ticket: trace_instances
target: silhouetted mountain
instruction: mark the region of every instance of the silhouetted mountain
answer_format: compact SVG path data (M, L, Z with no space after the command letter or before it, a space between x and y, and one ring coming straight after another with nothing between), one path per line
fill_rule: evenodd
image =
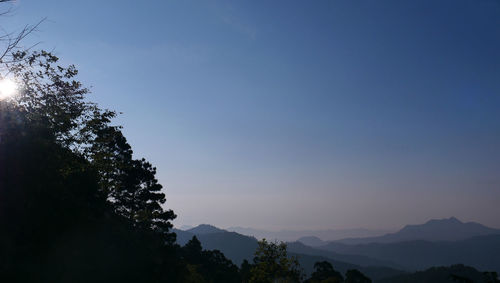
M326 245L329 242L326 242L317 237L313 236L306 236L298 239L297 242L300 242L308 246L313 247L317 247Z
M307 277L313 272L314 268L314 264L317 262L326 261L330 262L335 269L343 274L352 269L357 269L370 278L374 280L380 280L378 279L388 278L404 274L406 272L388 267L361 266L344 262L321 256L308 255L289 252L289 255L296 256Z
M188 231L184 231L176 229L173 230L177 235L177 243L182 246L184 245L195 235L201 243L203 248L209 250L220 250L227 257L232 260L235 264L239 265L246 259L250 261L253 260L253 255L257 247L257 239L233 232L229 232L210 225L202 224ZM214 231L211 234L210 231Z
M227 231L208 224L202 224L187 230L186 231L197 235L202 234L209 234L214 233L225 232Z
M380 260L364 256L357 255L341 254L335 252L314 248L307 246L300 242L291 242L287 243L288 249L291 252L299 254L309 255L316 256L320 256L344 262L347 262L362 266L382 266L389 267L397 269L404 269L400 266L393 262Z
M194 228L189 231L174 229L177 235L177 241L181 246L191 239L195 234L201 243L203 248L209 250L219 250L228 258L232 260L235 264L239 265L246 259L251 262L258 245L256 238L247 236L234 232L230 232L208 225L204 225L203 229L196 229L200 226ZM402 271L388 267L380 267L362 266L355 264L357 260L363 264L368 264L381 265L386 262L373 260L363 256L340 255L335 253L321 250L316 250L299 243L289 243L289 253L297 256L302 267L307 275L313 271L314 263L319 261L327 260L338 270L345 272L349 269L357 269L373 278L384 278L401 274L404 272ZM348 263L336 257L352 259L355 263ZM191 233L190 231L199 231L203 233ZM210 233L206 231L223 231ZM300 252L306 252L310 254L303 254ZM206 230L207 226L212 228Z
M437 282L442 283L471 282L482 283L493 282L494 276L493 274L481 272L471 267L462 265L454 265L449 267L434 267L426 270L408 274L399 275L394 277L378 280L377 283L399 283L401 282L410 283Z
M240 227L231 227L226 230L254 237L258 239L265 238L271 240L277 239L283 241L297 241L299 238L313 236L326 241L331 241L354 237L369 237L382 235L388 232L387 230L371 230L362 228L358 229L320 230L291 230L271 231L259 229Z
M184 230L184 231L194 228L194 226L188 225L181 225L183 226L179 227L180 230Z
M184 246L188 241L192 239L192 238L195 234L185 231L174 228L172 231L176 234L176 241L178 245Z
M459 263L467 265L483 270L487 270L500 271L500 235L477 236L466 240L448 242L412 241L393 243L376 243L356 245L348 245L336 242L333 242L320 248L327 250L336 252L341 254L362 255L381 260L385 260L395 262L402 266L411 270L420 270L434 266L446 266Z
M258 245L257 243L257 239L239 234L234 232L229 232L224 232L208 234L202 234L196 235L202 244L203 248L211 250L215 249L219 250L236 264L240 265L243 261L245 259L252 261L256 250Z
M464 223L454 217L446 219L432 220L420 225L408 225L396 233L392 233L377 237L359 238L349 238L336 241L340 243L354 245L358 244L377 243L390 243L416 240L439 241L457 241L477 236L481 236L495 234L500 234L500 229L490 228L478 223L472 222Z

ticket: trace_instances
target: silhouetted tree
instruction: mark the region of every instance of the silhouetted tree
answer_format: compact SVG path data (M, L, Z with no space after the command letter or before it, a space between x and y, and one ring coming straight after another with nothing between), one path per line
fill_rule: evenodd
M482 275L483 277L482 282L487 283L495 283L500 282L497 272L483 272ZM475 281L465 276L455 275L457 274L451 274L450 276L453 281L463 283L474 283Z
M240 271L242 282L246 283L249 282L249 281L251 277L251 271L252 265L247 261L249 260L244 259L240 267Z
M241 282L241 279L238 267L232 263L232 261L226 258L224 254L218 250L214 250L210 251L204 251L202 253L204 261L200 268L202 272L210 282L233 283Z
M483 273L485 280L485 282L488 283L495 283L500 282L500 280L497 272L485 272Z
M462 282L479 282L483 283L490 282L498 282L497 274L494 272L481 272L472 267L461 264L457 264L457 265L434 267L429 268L429 269L408 274L403 274L381 280L381 282L388 283L392 283L405 282L409 283L432 282L441 282L445 283Z
M0 101L0 224L2 231L0 238L0 281L5 282L97 282L154 282L165 281L180 282L187 269L181 260L179 248L174 245L175 235L169 231L172 226L170 222L176 215L170 210L164 210L165 196L156 178L156 169L144 159L134 159L132 150L121 131L121 127L112 125L111 120L116 116L115 112L102 109L85 98L89 92L76 78L78 72L74 66L64 67L59 65L57 56L45 51L33 52L20 51L9 54L9 61L5 54L0 54L0 72L6 69L17 83L19 92L14 100ZM15 51L15 45L31 30L25 29L17 39L7 38L7 51Z
M287 247L285 243L272 242L268 242L264 239L258 242L258 247L255 253L254 262L251 272L250 282L257 282L261 283L270 282L300 282L302 275L301 269L299 264L297 258L288 256L287 251Z
M352 270L348 270L346 273L345 283L370 283L373 281L372 280L359 271L355 269L350 269Z
M27 112L13 104L0 102L0 226L3 230L0 234L0 282L152 282L167 281L180 282L184 268L176 253L175 247L165 245L164 238L150 229L134 226L130 220L116 214L112 206L100 192L99 175L86 158L61 145L50 127L32 123Z
M170 210L165 210L161 207L165 202L165 195L161 192L162 188L155 177L156 169L144 159L134 159L132 150L121 131L121 127L112 125L111 121L116 115L114 111L100 109L96 104L86 100L86 96L90 91L75 79L78 72L74 66L64 67L58 65L58 58L49 52L41 51L39 52L17 52L13 54L14 61L6 65L18 81L20 93L16 101L19 108L23 110L31 123L45 126L55 137L58 144L74 152L81 155L88 161L88 165L96 169L99 177L100 191L103 195L113 206L116 212L132 221L135 225L152 229L164 235L165 241L171 244L175 241L175 235L168 232L172 226L170 221L175 218L175 214Z
M464 276L454 275L456 274L451 274L450 276L453 281L461 283L473 283L475 282L471 279Z
M184 258L190 263L193 264L200 264L202 261L202 253L203 249L202 248L201 243L197 238L196 236L193 236L191 240L186 243L182 249Z
M238 267L232 263L232 261L226 258L223 253L217 250L209 251L202 249L201 242L200 242L195 235L182 249L182 255L188 264L190 273L187 277L191 278L200 277L206 282L241 282L241 278L239 272Z
M22 50L20 42L35 30L43 21L42 19L41 21L34 25L25 25L21 30L16 32L12 32L6 31L2 29L0 35L0 64L2 64L14 62L15 59L13 58L12 53L17 50ZM2 4L2 10L0 10L0 16L6 16L11 12L11 8L8 4L9 2L13 2L16 0L0 0L0 4ZM0 72L5 70L4 66L0 65Z
M342 274L337 271L333 269L333 267L330 262L325 261L321 261L323 262L316 262L314 265L315 270L311 275L310 279L306 280L307 283L334 282L341 283L339 282L344 282L344 280Z

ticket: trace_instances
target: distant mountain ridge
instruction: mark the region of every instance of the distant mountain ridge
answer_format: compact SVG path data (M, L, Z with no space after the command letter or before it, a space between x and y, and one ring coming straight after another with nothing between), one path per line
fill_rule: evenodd
M432 241L459 241L478 236L493 235L500 234L500 229L491 228L475 222L470 222L464 223L454 217L446 219L436 219L430 220L423 224L417 225L408 225L397 232L391 233L376 237L352 238L348 238L335 241L335 242L339 243L352 245L374 243L390 243L419 240Z
M186 231L175 230L178 238L177 241L181 246L187 243L195 234L202 244L204 248L211 250L218 249L222 251L237 264L241 264L244 259L252 260L254 251L257 247L257 240L256 238L224 230L208 224L202 224ZM383 261L369 258L365 256L349 255L344 255L325 250L317 249L297 241L295 242L287 242L289 252L314 256L321 256L333 259L363 266L385 266L393 268L401 268L390 261ZM242 253L237 250L248 250L243 253L251 257L250 258L241 256Z
M340 270L355 268L375 279L385 278L402 274L406 271L412 271L421 270L435 266L448 266L456 264L465 264L480 270L495 271L500 271L500 231L474 222L464 223L453 217L448 219L432 220L420 225L407 225L398 232L378 237L342 240L329 242L325 245L312 247L301 242L288 242L288 249L290 253L299 256L299 261L307 273L311 272L316 261L327 260ZM176 230L178 243L183 245L196 234L205 249L218 249L239 266L244 259L251 261L257 245L257 239L234 232L230 232L211 225L201 225L186 231ZM307 237L300 240L316 245L322 243L322 239L315 237ZM372 241L383 241L378 243Z
M324 241L317 237L313 236L305 236L307 237L302 237L298 239L297 238L297 242L300 242L308 246L313 247L319 247L328 244L328 242Z
M315 237L323 241L331 241L354 237L366 237L379 236L388 233L388 230L372 230L363 228L351 229L336 229L314 230L287 230L273 231L243 227L229 227L227 230L254 237L258 239L265 238L269 240L273 240L275 239L288 242L292 242L304 237Z
M447 267L434 267L421 271L409 274L405 274L378 280L377 283L402 283L400 282L409 283L436 282L443 283L470 282L484 283L495 282L492 274L486 274L474 268L460 264L458 265L454 265Z
M382 260L371 258L367 256L350 254L343 254L326 250L311 247L304 244L300 242L288 242L287 245L288 251L299 254L314 256L321 256L327 258L334 259L340 261L354 264L362 266L383 266L401 270L405 268L391 261L386 260Z
M189 232L195 234L210 234L214 233L227 232L227 231L216 227L212 225L206 224L201 224L193 228L186 230L186 232Z
M230 232L211 225L204 224L185 231L174 228L174 231L177 235L177 243L184 246L194 235L199 239L204 249L211 250L219 250L236 264L240 265L244 259L251 262L258 245L256 238L247 236L234 232ZM327 260L333 264L336 268L344 273L349 269L357 269L375 279L399 275L404 273L403 271L386 266L387 261L380 261L363 256L351 255L342 255L332 252L321 250L317 250L299 243L288 243L288 250L291 255L296 255L305 272L309 275L313 270L314 262ZM393 266L395 264L387 264ZM346 259L350 261L343 261Z
M354 245L350 245L334 242L320 248L345 255L361 255L372 258L394 262L402 266L408 270L420 270L436 266L447 266L455 264L464 264L482 270L488 270L500 272L500 235L488 235L474 237L458 241L426 241L420 240L390 243L375 243Z

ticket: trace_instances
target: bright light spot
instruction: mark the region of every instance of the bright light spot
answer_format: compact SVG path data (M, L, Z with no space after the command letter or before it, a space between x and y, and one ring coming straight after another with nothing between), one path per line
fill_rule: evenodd
M6 99L11 97L15 95L17 91L17 85L13 80L6 78L0 80L0 100Z

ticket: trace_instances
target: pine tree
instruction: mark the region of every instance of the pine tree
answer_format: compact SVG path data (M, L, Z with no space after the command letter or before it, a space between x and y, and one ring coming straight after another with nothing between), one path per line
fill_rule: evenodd
M143 159L134 159L131 147L122 133L120 126L112 125L112 120L117 114L113 111L99 108L96 104L86 100L90 90L86 88L76 79L78 71L74 66L63 67L58 64L59 59L49 52L41 51L28 53L24 51L13 54L14 61L6 65L19 84L19 95L16 100L17 107L26 113L27 117L32 124L44 125L51 131L60 145L72 151L85 157L91 167L96 168L99 174L101 193L110 203L114 207L116 212L130 220L139 227L155 230L163 235L166 243L173 244L175 240L175 234L169 232L172 226L171 221L176 217L173 211L163 209L166 199L161 186L155 176L157 171L150 163Z

